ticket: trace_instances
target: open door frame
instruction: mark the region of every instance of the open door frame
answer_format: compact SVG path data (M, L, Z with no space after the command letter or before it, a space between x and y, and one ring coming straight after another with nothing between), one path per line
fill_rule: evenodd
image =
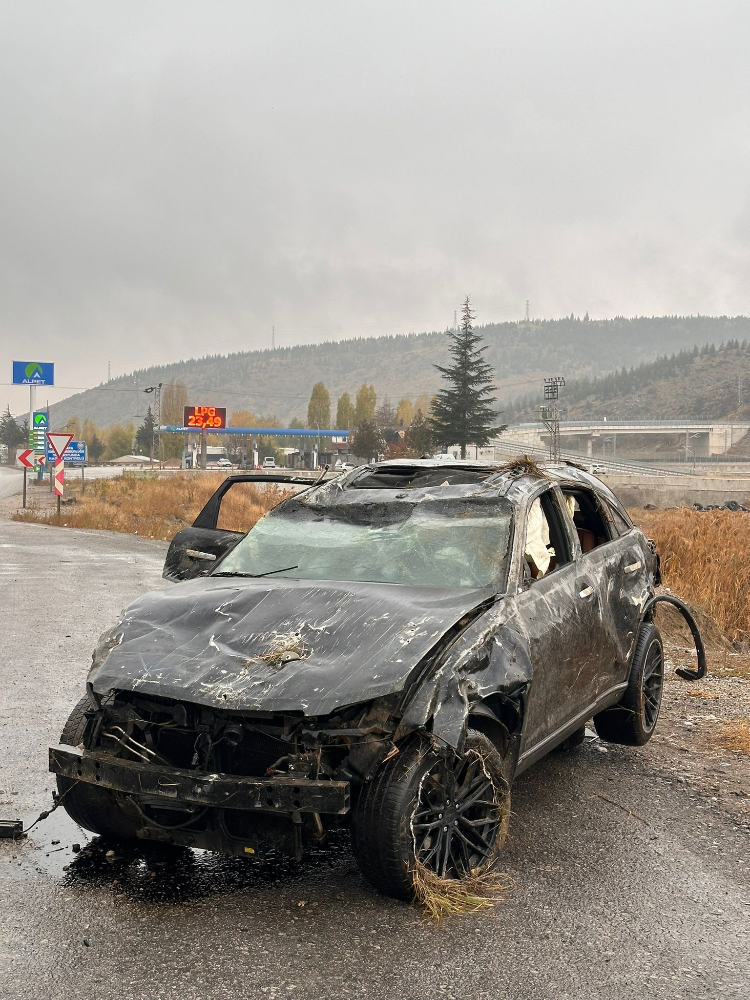
M301 485L310 489L320 484L327 471L327 467L315 480L308 477L258 474L237 474L226 478L207 502L191 526L183 529L176 534L170 544L162 574L164 578L177 582L208 574L219 560L238 544L247 532L217 528L222 499L232 487L239 483L284 483L294 486Z

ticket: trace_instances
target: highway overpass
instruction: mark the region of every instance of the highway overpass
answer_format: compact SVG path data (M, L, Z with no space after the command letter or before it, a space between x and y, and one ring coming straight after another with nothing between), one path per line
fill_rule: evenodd
M561 445L566 449L590 456L603 453L614 458L617 454L618 442L621 446L627 439L648 435L681 440L675 447L684 448L684 458L706 458L713 455L722 455L739 442L750 430L750 422L708 421L704 419L621 421L560 421ZM550 435L543 423L520 423L509 426L502 436L517 442L524 442L536 447L549 447Z

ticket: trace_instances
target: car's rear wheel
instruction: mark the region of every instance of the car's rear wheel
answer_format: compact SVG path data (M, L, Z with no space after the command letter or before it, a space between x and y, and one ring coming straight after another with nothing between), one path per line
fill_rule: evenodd
M585 736L586 728L585 725L580 727L572 733L563 741L558 745L555 749L561 752L567 752L575 749L582 745L585 741Z
M658 628L652 623L643 623L640 628L632 660L628 685L620 702L595 716L594 722L597 733L602 739L609 742L635 746L644 745L654 733L658 719L662 697L664 674L664 657L661 637Z
M75 823L94 833L110 839L135 839L140 822L132 818L121 808L112 792L90 784L57 775L58 794L64 797L61 803ZM85 698L76 705L67 722L60 737L60 743L76 747L82 742L86 724L85 712L89 701Z
M352 822L353 849L363 875L377 889L395 898L410 899L414 896L414 872L420 863L440 878L462 879L486 873L493 867L507 834L510 811L510 789L503 774L502 757L486 735L469 729L462 755L449 758L439 754L424 740L415 739L402 746L400 753L384 764L372 780L361 791Z

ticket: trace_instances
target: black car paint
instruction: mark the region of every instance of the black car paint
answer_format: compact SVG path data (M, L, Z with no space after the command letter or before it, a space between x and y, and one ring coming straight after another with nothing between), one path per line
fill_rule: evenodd
M286 712L314 716L330 714L337 709L382 697L400 689L415 666L439 643L444 633L487 597L487 592L404 587L370 583L313 583L303 580L267 578L260 579L208 577L145 595L128 608L119 624L107 639L101 662L97 655L89 678L96 693L103 695L112 689L133 691L234 711ZM300 658L281 664L273 654L287 647L301 650Z
M441 493L454 497L488 493L507 498L516 512L504 592L426 589L383 584L321 583L289 579L201 578L137 600L98 644L89 678L89 693L98 710L113 689L241 713L291 713L301 718L325 716L348 706L388 704L380 729L390 735L358 765L364 779L397 742L415 730L428 731L438 746L460 751L468 721L503 743L511 774L520 772L575 730L590 715L618 701L627 681L630 655L643 608L653 593L657 559L644 535L634 527L583 556L570 515L563 513L572 561L530 584L522 573L526 515L535 498L550 489L561 511L566 511L560 487L582 488L600 494L626 518L616 499L602 483L578 469L560 466L539 474L466 465L487 472L484 482L445 486ZM174 538L165 566L165 577L194 577L219 563L243 535L216 529L221 497L214 496L194 524ZM407 495L398 491L355 487L381 462L307 490L302 501L323 506L387 502ZM283 664L270 655L282 641L299 653ZM229 476L220 493L250 478ZM408 492L409 501L419 502L419 488ZM624 566L640 563L625 581ZM201 552L218 558L201 560Z
M316 716L414 686L413 671L425 687L417 701L426 701L430 710L408 713L448 745L459 748L470 708L494 693L512 693L519 685L502 683L509 667L494 649L501 626L512 643L516 663L522 658L525 701L521 762L537 745L556 740L578 716L576 710L615 700L625 682L639 608L650 595L648 576L653 557L641 532L632 528L632 538L615 538L583 557L570 518L565 521L572 561L531 585L522 584L523 531L515 531L507 593L439 658L440 639L487 599L488 593L418 589L380 584L319 584L293 580L201 579L136 600L104 642L104 656L97 652L89 679L95 693L124 689L237 710L289 711ZM509 497L522 524L533 500L548 488L555 491L559 509L565 509L560 484L607 491L601 483L572 468L553 480L511 476L489 477L484 483L446 486L440 494L453 497L482 493ZM184 555L184 550L221 553L230 551L243 535L216 529L221 499L235 482L266 480L263 476L228 477L191 527L174 539L164 568L167 577L188 559L185 575L194 576L196 558ZM289 481L309 487L303 501L324 507L384 503L404 492L345 487L367 478L372 466L310 490L310 482L299 478ZM262 659L279 636L304 644L306 655L279 668ZM634 547L641 553L642 570L629 594L611 585L613 577ZM590 600L579 596L588 586L594 590ZM538 682L530 689L535 667Z

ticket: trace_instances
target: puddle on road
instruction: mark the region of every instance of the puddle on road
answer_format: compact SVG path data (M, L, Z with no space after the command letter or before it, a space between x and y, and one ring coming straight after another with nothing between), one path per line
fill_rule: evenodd
M64 888L111 888L113 892L143 902L178 904L222 894L229 894L272 886L293 888L300 883L330 884L332 872L356 868L346 831L334 831L325 846L312 846L301 863L279 855L260 861L199 850L140 842L116 842L93 836L73 822L63 809L59 809L32 831L16 848L16 860L24 871L52 877ZM106 856L109 851L115 851L114 857ZM76 853L72 845L81 845Z

